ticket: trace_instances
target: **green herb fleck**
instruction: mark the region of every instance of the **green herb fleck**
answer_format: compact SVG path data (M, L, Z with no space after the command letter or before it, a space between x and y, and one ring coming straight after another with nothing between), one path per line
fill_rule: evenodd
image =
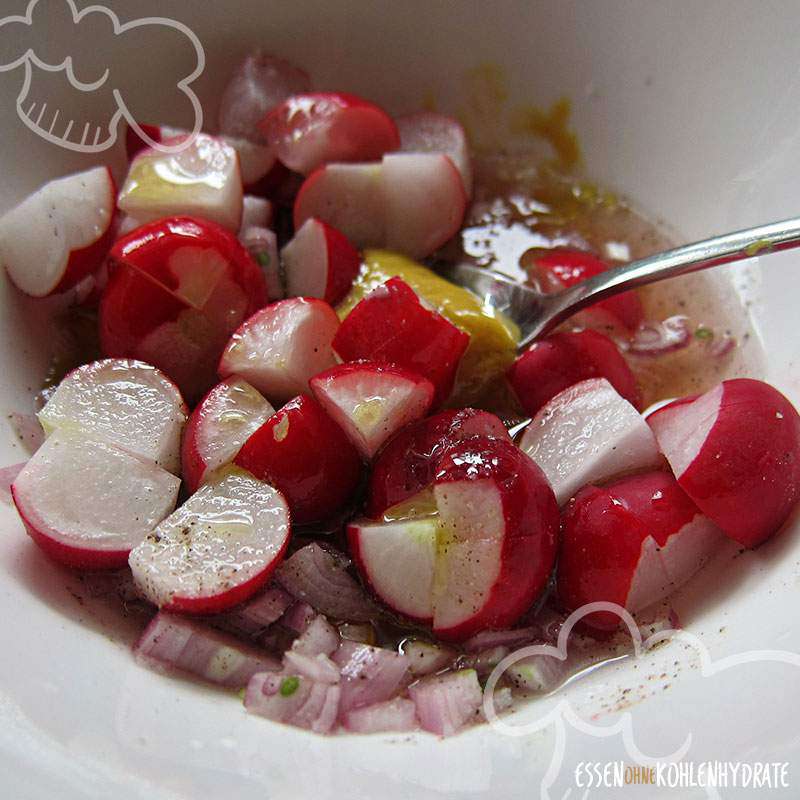
M290 676L282 680L279 690L281 696L288 697L295 693L299 686L300 682L298 676Z
M773 248L770 242L766 240L757 240L745 248L745 253L751 257L755 256L765 250L769 251Z
M240 699L244 700L246 695L246 689L243 687L239 689L237 693Z
M714 336L714 331L707 327L703 326L699 326L695 331L695 337L700 340L711 340Z
M266 267L270 265L271 259L269 253L265 251L262 251L256 254L256 259L262 267Z

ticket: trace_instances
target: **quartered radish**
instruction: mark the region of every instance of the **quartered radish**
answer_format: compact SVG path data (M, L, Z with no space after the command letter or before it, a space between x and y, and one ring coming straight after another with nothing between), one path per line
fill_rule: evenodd
M243 209L242 220L239 233L240 239L250 227L270 228L273 222L274 210L272 202L267 199L252 195L245 195L243 198Z
M286 296L283 277L278 254L277 237L274 231L265 227L251 226L241 231L239 239L254 261L258 264L262 271L266 285L267 295L270 302L282 299Z
M406 152L429 153L440 153L449 157L459 172L465 193L469 197L472 193L472 169L468 141L462 125L455 118L435 112L423 111L400 116L395 120L400 138L400 150Z
M59 428L82 431L90 436L100 438L146 460L151 460L168 471L178 473L180 469L180 449L181 437L188 410L176 386L159 370L143 362L129 359L106 359L86 364L72 371L63 379L37 416L47 434Z
M258 391L243 379L231 376L209 392L192 413L184 433L182 447L182 475L191 494L217 469L233 460L246 440L274 413L274 409Z
M470 436L483 435L509 440L507 431L502 421L495 415L485 411L470 408L458 410L448 410L407 426L388 442L375 461L371 472L367 512L373 518L379 517L389 508L397 505L415 496L432 483L442 457L449 447Z
M146 461L117 448L103 439L97 439L77 430L59 429L52 433L19 474L12 485L13 500L29 535L49 556L66 565L90 569L119 567L127 563L128 554L174 508L181 480L150 461Z
M283 556L290 534L289 509L280 492L241 470L230 469L204 485L170 516L162 522L130 553L129 562L136 585L145 597L159 607L169 610L194 613L218 613L246 600L264 584Z
M635 377L613 340L595 330L586 330L578 332L557 333L535 342L517 359L508 372L508 379L527 415L534 416L545 403L557 394L575 383L591 378L605 377L618 393L636 407L640 404L640 394Z
M312 217L305 222L281 251L281 258L285 275L287 295L291 297L314 297L322 299L334 306L338 304L349 291L361 265L359 253L337 229Z
M215 222L237 233L241 225L243 202L242 177L236 150L220 138L201 133L196 135L181 151L172 153L151 149L140 152L131 163L127 177L119 193L118 202L119 208L141 223L179 214L196 215ZM185 143L185 135L163 142L170 147Z
M223 378L234 375L244 378L275 404L279 404L298 394L308 391L308 380L315 375L336 363L331 344L339 326L339 318L329 304L319 299L298 297L279 301L264 308L246 320L232 336L223 353L219 365L219 376Z
M747 547L755 547L778 531L800 498L800 417L788 399L772 386L761 381L748 379L727 380L691 402L676 402L652 414L648 421L680 485L696 504L732 538Z
M559 505L563 505L581 487L593 482L608 480L622 474L658 466L661 459L655 439L647 424L632 405L617 393L606 378L594 378L579 382L559 393L540 409L524 432L520 446L542 469L553 487Z
M390 117L378 106L354 95L339 93L311 93L294 95L270 111L260 125L266 143L277 155L280 161L291 170L307 175L319 166L332 162L371 161L379 159L384 153L396 149L400 143L396 126Z
M570 611L595 601L613 602L635 613L666 597L690 578L725 540L722 531L702 513L667 472L653 472L626 478L603 488L588 486L578 493L566 511L562 527L563 535L558 564L558 593L561 603ZM596 612L584 618L584 623L599 629L615 629L621 619L611 612Z
M371 459L387 439L404 426L425 416L433 400L434 388L431 382L417 374L393 365L373 362L356 362L336 366L310 379L310 388L316 399L345 432L365 459Z
M307 396L300 396L286 404L263 424L247 441L235 459L235 463L259 478L276 486L285 496L291 509L293 521L300 524L323 520L344 508L351 498L360 480L361 462L357 452L345 435L315 400Z
M433 383L435 388L434 405L442 404L449 396L461 358L469 343L469 336L438 313L424 305L411 287L399 278L393 278L373 290L355 306L342 323L333 340L333 348L343 361L368 360L393 363L423 375Z
M0 218L0 261L17 287L28 295L39 297L68 290L97 269L105 258L112 241L116 199L116 188L110 170L105 167L97 167L86 171L50 181Z

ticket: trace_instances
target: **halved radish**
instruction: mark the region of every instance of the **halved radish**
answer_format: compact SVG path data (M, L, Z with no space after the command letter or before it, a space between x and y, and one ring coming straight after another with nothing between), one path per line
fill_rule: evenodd
M245 195L243 198L243 212L241 226L239 233L240 239L250 227L270 228L273 220L274 211L272 201L253 195Z
M468 141L463 127L455 118L435 112L423 111L400 116L395 120L400 138L400 150L404 152L431 153L440 153L448 156L460 173L465 193L468 197L472 195L472 169Z
M223 378L234 375L244 378L276 405L298 394L308 391L308 381L314 375L332 366L335 362L332 346L332 341L339 327L339 318L329 304L319 299L298 297L279 301L264 308L246 320L231 338L222 355L219 366L219 376Z
M258 51L246 56L235 68L222 94L219 112L219 128L222 133L262 143L264 138L258 126L266 113L292 95L308 91L310 87L310 79L305 71L280 58Z
M658 466L661 459L655 439L647 424L632 405L618 394L605 378L593 378L578 383L559 393L540 409L524 433L519 445L542 469L553 487L559 505L563 505L581 487L589 483L607 480L623 474Z
M442 457L449 447L471 436L480 435L509 440L509 435L502 421L496 415L480 410L468 408L459 410L448 410L407 426L388 442L373 464L370 480L367 513L374 518L381 517L386 510L415 496L432 483Z
M570 611L595 601L613 602L635 613L666 597L691 577L724 541L722 531L696 507L670 474L663 472L652 472L626 478L604 488L588 486L579 492L566 511L562 527L563 535L558 564L558 592L560 601ZM621 618L609 612L596 612L584 618L586 624L599 629L615 629Z
M159 370L146 363L129 359L105 359L86 364L67 374L37 416L46 434L60 428L77 429L93 437L99 437L133 454L152 461L170 472L177 473L180 469L180 444L183 427L188 415L188 410L176 386Z
M102 439L96 439L80 431L59 428L48 438L19 474L12 485L12 493L17 509L30 536L51 557L66 565L88 569L120 567L127 562L128 554L174 507L181 480L151 462L125 452Z
M274 409L260 393L243 379L236 377L231 377L214 387L193 411L185 430L182 446L182 475L191 494L217 469L233 460L249 436L274 413Z
M370 360L397 364L427 377L435 386L435 405L441 404L449 396L461 358L469 343L469 336L435 311L426 307L413 290L401 278L392 278L372 291L355 306L342 323L333 340L333 348L343 361Z
M366 521L352 523L348 528L348 540L355 563L374 592L397 612L423 622L430 621L438 637L460 641L485 628L500 628L513 624L544 588L554 563L558 525L558 510L553 493L540 469L508 440L477 436L455 444L440 460L427 515L413 510L404 518L382 523Z
M638 408L641 397L635 377L616 345L611 339L596 331L586 330L580 332L558 333L537 341L519 356L508 372L508 379L524 410L530 416L535 415L541 407L557 394L572 385L586 379L600 377L606 378L621 396Z
M258 477L275 485L285 496L292 510L292 519L300 524L323 520L345 507L350 500L360 480L361 462L357 452L340 428L328 416L317 402L308 396L300 396L288 403L265 422L247 441L235 459L235 463Z
M287 295L291 297L314 297L322 299L334 306L340 302L349 291L360 268L360 255L344 235L331 226L312 217L304 223L280 253L285 274Z
M131 165L117 201L120 209L141 223L152 221L167 216L181 214L196 215L217 223L235 232L241 227L243 200L243 187L238 155L234 149L220 138L200 133L179 152L170 153L149 149L138 154ZM179 136L163 143L172 146L185 142L187 136Z
M236 605L254 594L266 581L283 556L290 534L289 509L280 492L241 470L230 469L203 486L130 552L129 562L136 585L146 598L162 609L194 613L217 613Z
M278 254L277 235L269 228L253 226L242 230L239 237L240 241L254 260L260 267L264 276L267 292L267 296L270 302L283 299L286 295L283 276Z
M727 380L692 402L677 402L651 415L648 420L679 483L692 500L732 538L747 547L755 547L778 531L800 498L800 417L788 399L772 386L761 381L748 379Z
M433 400L434 388L431 382L417 374L393 365L370 362L359 362L339 365L310 379L310 388L316 399L345 432L365 459L371 459L386 440L402 427L423 417L427 412Z
M96 270L105 258L112 241L116 199L116 188L110 170L105 167L97 167L86 171L50 181L0 218L0 264L5 266L10 278L19 289L29 295L39 297L66 291Z
M292 170L307 175L321 165L333 162L364 161L378 160L384 153L399 148L400 141L396 126L390 117L378 106L354 95L339 93L312 93L294 95L270 111L260 125L267 145L273 149L282 163Z

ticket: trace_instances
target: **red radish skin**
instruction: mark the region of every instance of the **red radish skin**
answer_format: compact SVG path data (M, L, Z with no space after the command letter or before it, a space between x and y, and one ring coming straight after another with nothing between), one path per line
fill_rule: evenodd
M113 241L117 190L112 174L107 167L98 167L50 181L0 218L0 264L4 265L13 283L23 292L35 298L68 291L97 270L105 258Z
M221 379L235 374L245 379L276 405L308 390L308 382L311 377L335 364L332 342L339 328L339 318L330 305L317 298L289 298L267 306L245 321L231 337L222 355L218 370Z
M416 372L431 380L435 387L434 406L442 404L451 392L458 366L469 342L469 336L436 312L425 307L411 287L399 278L393 278L372 291L353 308L341 325L333 341L333 348L344 361L368 360L392 363Z
M287 295L291 297L316 297L324 300L333 306L337 305L349 291L360 269L361 261L358 252L341 232L322 221L312 218L307 220L281 252L281 258L286 278Z
M340 428L332 421L317 402L308 396L300 396L289 402L265 422L245 443L235 460L236 464L261 479L270 482L284 494L291 508L293 521L300 525L326 519L347 505L360 482L362 464L357 452Z
M378 518L389 508L397 505L416 495L432 483L442 457L448 448L470 436L481 435L509 440L509 435L502 421L490 412L469 408L458 410L448 410L405 427L387 443L374 463L370 479L367 513L371 518Z
M354 95L339 93L310 93L294 95L270 111L260 125L265 141L276 153L281 162L291 170L307 175L319 166L332 162L367 161L378 160L384 153L397 149L400 143L396 126L389 116L378 106Z
M558 564L558 597L569 612L596 601L613 602L635 613L666 597L692 576L725 540L723 534L695 505L669 473L653 472L627 478L603 488L588 486L578 493L565 512L562 525L562 539ZM611 612L596 612L584 618L584 624L598 630L614 630L620 623L620 618Z
M533 416L554 396L570 386L585 379L601 377L606 378L622 397L629 401L634 407L639 408L641 403L641 395L634 375L615 343L610 338L596 331L586 330L575 333L557 333L536 342L517 359L508 372L508 378L526 414Z
M373 362L358 362L339 365L312 378L309 386L316 399L345 432L365 459L372 459L383 443L401 428L425 416L433 401L434 388L432 383L418 374L393 365Z
M733 379L724 382L692 402L675 403L650 416L648 421L681 486L707 516L714 520L726 534L746 547L755 547L777 533L800 498L800 417L788 399L772 386L761 381L749 379Z

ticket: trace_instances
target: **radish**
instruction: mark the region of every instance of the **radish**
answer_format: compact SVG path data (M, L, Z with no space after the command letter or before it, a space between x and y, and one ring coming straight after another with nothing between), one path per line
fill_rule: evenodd
M433 400L434 388L431 382L417 374L393 365L370 362L358 362L339 365L315 376L310 382L311 391L333 420L339 424L365 459L372 459L383 443L402 427L425 416Z
M268 228L272 225L274 213L273 205L270 200L252 195L244 195L243 200L243 212L241 225L239 233L240 240L245 233L250 227Z
M558 593L561 603L570 611L595 601L613 602L635 613L666 597L691 577L725 540L720 529L696 507L671 475L664 472L652 472L626 478L604 488L588 486L579 492L566 511L562 527L563 536L558 565ZM610 612L596 612L583 618L584 623L598 629L615 629L621 618Z
M436 112L422 111L401 116L395 120L400 138L400 150L404 152L431 153L440 153L449 157L459 172L466 197L472 196L472 169L468 141L462 125L454 118Z
M361 461L355 449L341 430L327 415L315 400L307 396L300 396L289 402L265 422L247 441L235 459L235 463L259 478L275 485L285 496L291 508L293 521L302 524L323 520L345 507L359 484L361 473Z
M246 600L264 584L281 559L288 543L290 528L288 505L279 491L239 470L230 469L203 486L130 552L129 562L136 585L149 601L166 610L205 614L218 613Z
M396 126L389 116L379 107L355 95L339 93L313 93L293 95L270 111L260 124L266 144L272 148L281 162L291 170L307 175L318 167L331 162L366 161L378 160L385 152L398 149L400 142Z
M399 278L392 278L366 295L352 310L342 323L333 340L333 348L343 361L368 360L392 363L423 375L433 383L435 388L434 406L443 403L451 392L458 366L469 342L469 335L455 326L437 312L425 306L410 286Z
M534 416L540 408L557 394L575 383L591 378L602 377L607 379L620 395L637 408L640 404L640 394L635 377L616 345L611 339L596 331L586 330L579 332L554 334L536 342L519 356L508 372L508 379L526 414Z
M240 229L243 209L243 187L238 155L234 148L219 138L200 133L178 152L169 154L153 148L140 152L132 162L118 198L119 208L141 223L176 214L196 215L217 223L235 232ZM185 142L186 136L179 136L165 141L163 145L176 146Z
M680 485L705 514L720 526L726 534L747 547L754 547L776 533L787 518L800 497L800 417L790 402L775 388L763 382L749 379L727 380L691 402L676 402L650 415L648 421Z
M360 269L360 255L341 232L324 222L311 218L304 223L281 252L288 296L321 298L332 305L337 305L349 291Z
M449 410L407 426L388 442L375 461L371 472L367 510L369 517L378 518L388 509L414 497L431 484L438 469L439 462L448 448L468 437L475 435L482 435L509 440L509 436L503 422L492 413L470 408L457 411Z
M605 378L594 378L579 382L559 393L540 409L524 433L519 445L542 469L553 487L559 505L563 505L581 487L589 483L610 479L621 474L658 466L661 459L655 439L647 424L630 403L619 395Z
M274 413L274 409L260 393L241 378L231 377L217 385L193 411L185 430L182 446L182 473L189 492L193 493L214 471L233 460L249 436Z
M106 356L137 358L155 365L175 381L189 402L195 402L216 383L216 369L225 344L237 326L267 302L263 273L231 233L210 221L188 217L171 217L142 226L116 242L110 253L109 281L103 292L99 309L100 346Z
M11 280L23 292L34 297L42 297L70 289L96 270L105 258L112 241L116 199L116 188L110 170L105 167L97 167L86 171L50 181L0 218L0 262L5 266Z
M46 433L61 428L78 429L90 436L102 438L127 451L174 473L180 471L180 441L188 410L176 386L159 370L143 362L127 359L107 359L86 364L72 371L63 379L37 417Z
M462 640L487 627L504 627L514 623L546 585L555 558L558 511L554 496L541 470L509 441L476 435L453 446L440 461L430 501L433 507L425 516L417 510L397 520L379 523L366 520L351 523L347 532L351 553L364 579L380 599L401 615L430 624L441 639Z
M251 226L241 231L239 237L240 241L255 262L260 266L265 280L268 299L272 302L285 298L286 293L284 287L284 282L279 260L276 234L268 228Z
M324 301L313 298L290 298L269 305L248 318L232 336L222 355L219 365L220 378L236 375L245 379L277 405L298 394L308 391L308 381L314 375L332 366L335 362L332 346L332 341L339 327L339 320L334 310Z
M179 479L156 465L121 450L106 441L75 430L58 429L48 438L19 474L12 485L13 500L29 535L53 559L69 566L89 569L121 567L127 562L128 554L174 508L180 484Z

